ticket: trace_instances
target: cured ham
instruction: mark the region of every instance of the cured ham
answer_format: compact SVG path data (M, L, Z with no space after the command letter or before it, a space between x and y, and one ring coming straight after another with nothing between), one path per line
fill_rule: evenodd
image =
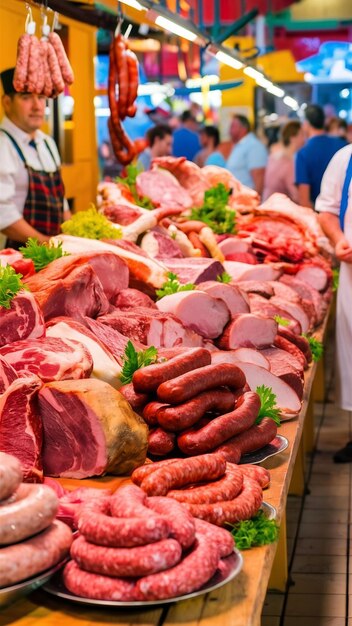
M186 326L205 338L212 339L220 336L230 317L230 313L228 308L224 301L212 296L205 292L201 291L182 291L161 298L157 303L158 309L163 312L172 313L182 321Z
M219 348L226 350L240 348L240 347L261 348L267 347L273 344L277 331L277 325L276 320L252 314L242 314L234 317L226 327L222 336L218 339L217 344Z
M227 284L216 281L209 281L197 284L197 289L201 290L214 298L222 299L228 307L231 316L242 313L249 313L249 302L247 296L234 284Z

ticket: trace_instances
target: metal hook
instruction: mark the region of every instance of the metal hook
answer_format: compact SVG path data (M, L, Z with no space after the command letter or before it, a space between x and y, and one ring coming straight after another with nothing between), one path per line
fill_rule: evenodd
M34 21L31 7L28 2L24 5L26 6L27 14L25 24L25 30L27 33L29 24Z

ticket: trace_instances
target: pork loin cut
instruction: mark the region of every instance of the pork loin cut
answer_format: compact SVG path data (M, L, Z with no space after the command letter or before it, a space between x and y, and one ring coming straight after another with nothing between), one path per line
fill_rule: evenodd
M268 299L274 295L274 291L270 281L245 280L246 281L236 281L236 286L244 292L248 294L253 293L261 296Z
M142 419L134 413L125 398L108 384L97 380L88 379L84 380L55 382L45 385L38 395L40 413L42 417L44 431L43 450L43 467L46 475L73 478L83 478L106 473L125 475L129 473L136 467L144 463L147 449L148 428Z
M301 334L301 326L298 320L289 312L287 307L281 308L277 303L273 302L273 297L269 300L258 295L250 293L249 296L250 305L250 309L252 313L261 315L273 318L277 316L289 321L289 327L294 333Z
M18 375L16 371L9 363L4 357L0 356L0 394L4 393L5 390L9 387L12 382L18 378Z
M243 372L245 374L247 383L252 391L256 391L257 387L263 385L272 389L272 391L276 396L276 402L281 413L288 418L291 417L299 412L301 407L301 402L296 392L283 380L266 369L251 363L243 363L239 362L237 365Z
M220 336L230 317L229 309L223 300L213 297L207 293L202 291L183 291L162 297L157 303L158 310L168 313L172 313L176 316L189 328L206 338L212 339Z
M236 285L232 284L221 283L217 281L206 281L208 282L201 283L197 285L197 289L202 291L213 297L224 301L228 308L231 316L242 313L249 313L249 303L248 299L245 295Z
M296 278L306 283L320 292L324 292L327 288L329 283L329 278L324 268L318 265L309 264L303 264L299 270L296 274Z
M270 364L270 371L277 376L289 384L297 394L301 401L302 400L303 394L303 387L304 377L302 365L298 359L292 355L289 354L285 351L275 347L271 347L263 350L262 353L268 360Z
M218 246L223 254L224 254L225 258L230 254L247 253L251 251L251 244L250 239L241 238L237 237L228 237L217 244Z
M121 385L120 376L121 372L121 368L111 352L95 335L94 333L81 323L67 317L55 318L50 321L48 325L47 332L47 337L55 337L68 339L77 341L84 345L91 355L93 360L93 366L92 375L93 377L106 382L118 389Z
M251 348L239 348L235 350L220 350L212 352L211 355L212 363L228 363L237 364L239 361L251 363L258 365L266 369L270 370L270 365L268 360L261 351Z
M182 259L162 259L167 269L177 275L180 283L184 284L188 283L197 284L215 279L224 272L224 267L220 262L213 259L189 257Z
M42 381L36 376L31 374L15 379L0 397L0 443L1 451L16 456L21 462L25 482L42 482L43 476L41 459L42 439L42 424L37 405L37 394L42 385Z
M90 376L93 368L93 362L91 354L83 344L74 340L61 338L47 337L37 339L32 339L15 342L7 345L0 348L0 352L17 372L26 371L36 375L44 382L58 381L60 380L86 378Z
M22 289L12 300L10 308L0 307L0 346L22 339L43 337L45 334L45 327L43 315L36 299L33 294Z
M226 327L222 336L218 339L217 344L219 348L226 350L233 350L240 347L263 348L270 346L274 342L278 327L277 322L273 319L252 314L241 314L233 318Z
M129 309L137 307L157 308L155 302L146 294L136 289L131 288L127 288L120 291L116 298L111 303L116 307L120 309Z
M168 235L155 229L153 229L144 235L141 241L141 248L153 258L159 258L163 259L172 258L183 258L183 255L177 243Z
M223 264L226 272L230 275L235 282L248 280L263 281L270 281L277 280L280 276L282 272L281 270L269 264L259 264L255 265L251 264L225 260Z
M311 322L304 308L297 303L289 301L287 301L283 298L278 296L274 296L269 302L277 306L299 322L301 329L301 333L307 333L311 326Z
M316 324L322 322L325 316L327 309L327 304L317 289L308 283L298 279L296 276L292 276L284 273L280 278L280 282L291 287L301 297L303 302L309 302L313 305L316 317Z

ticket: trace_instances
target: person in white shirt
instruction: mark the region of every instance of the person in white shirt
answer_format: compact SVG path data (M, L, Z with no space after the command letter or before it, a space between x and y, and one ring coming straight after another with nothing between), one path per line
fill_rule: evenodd
M249 121L245 116L239 115L235 115L230 126L230 136L235 145L232 150L226 164L226 168L244 185L256 190L261 197L263 192L265 168L267 163L268 156L266 147L262 143L251 130Z
M5 116L0 125L0 230L7 238L6 246L16 249L25 243L30 236L41 242L49 241L50 237L59 233L62 221L70 216L69 207L64 195L64 187L60 171L60 158L54 140L38 129L43 125L46 99L44 95L16 92L13 86L14 67L0 73L4 93L2 100Z
M319 221L322 228L334 247L336 256L340 263L339 286L337 296L336 337L339 403L342 409L352 412L352 146L348 145L337 152L330 161L322 179L320 194L317 198L315 208L319 213ZM352 462L352 440L345 447L334 455L334 462Z

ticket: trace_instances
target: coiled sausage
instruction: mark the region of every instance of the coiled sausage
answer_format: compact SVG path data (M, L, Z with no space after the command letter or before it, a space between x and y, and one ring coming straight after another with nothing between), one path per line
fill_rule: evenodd
M28 484L22 483L16 493L16 500L8 504L4 503L0 508L0 545L4 545L16 543L33 535L48 527L54 519L58 509L58 498L52 489L45 485Z
M200 533L200 532L206 537L208 537L209 542L217 544L221 558L225 557L233 553L234 547L234 540L230 532L225 529L195 517L195 527L197 532Z
M115 517L147 517L153 515L147 505L147 498L145 492L139 487L135 485L124 485L117 490L110 499L110 504L111 514Z
M20 462L15 456L0 452L0 502L10 497L19 486L23 479L23 474Z
M83 597L100 600L126 601L126 602L135 600L135 582L120 578L100 575L85 571L79 567L75 561L71 560L65 567L63 573L63 580L66 587L73 594Z
M197 504L218 502L216 501L230 500L234 499L241 491L243 484L243 476L240 470L236 471L226 471L225 475L214 482L190 488L191 489L172 490L168 492L167 496L174 499L179 502Z
M165 466L178 462L177 457L172 459L164 459L164 460L146 464L137 468L132 472L131 477L132 480L135 484L140 486L143 480L159 468Z
M148 498L148 506L154 511L164 516L168 521L170 529L170 536L179 542L183 549L187 549L194 543L195 537L195 526L194 519L187 509L181 504L168 498L156 496Z
M192 370L200 368L211 363L211 355L208 350L201 348L194 348L183 354L177 355L165 362L149 365L134 372L132 379L133 384L136 391L148 393L157 389L159 385L171 379L175 378Z

